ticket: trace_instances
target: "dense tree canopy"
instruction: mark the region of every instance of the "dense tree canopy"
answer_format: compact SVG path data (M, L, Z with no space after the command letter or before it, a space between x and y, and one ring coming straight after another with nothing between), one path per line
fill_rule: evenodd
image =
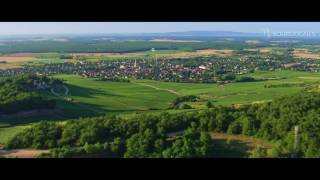
M4 78L0 80L0 113L7 114L13 113L21 111L37 109L49 109L55 107L55 101L40 95L36 90L39 89L44 89L49 87L54 84L62 83L62 81L55 79L50 79L44 76L37 76L29 75L27 76L23 76L8 78Z

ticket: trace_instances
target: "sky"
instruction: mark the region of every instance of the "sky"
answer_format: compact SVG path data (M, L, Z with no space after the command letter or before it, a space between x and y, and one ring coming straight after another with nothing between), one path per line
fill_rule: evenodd
M0 22L0 35L39 34L62 34L66 33L70 34L97 33L143 33L166 32L196 31L223 31L246 32L259 32L263 33L266 29L273 32L320 32L320 22Z

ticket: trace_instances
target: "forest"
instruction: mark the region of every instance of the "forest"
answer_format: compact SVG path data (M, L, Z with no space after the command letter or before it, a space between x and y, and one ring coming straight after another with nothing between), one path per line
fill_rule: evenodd
M12 42L7 42L5 46L0 46L0 53L4 54L29 52L40 53L54 52L59 53L79 53L83 52L102 53L100 52L125 53L143 51L147 51L153 48L160 50L187 50L191 51L200 49L217 48L230 48L239 49L246 48L263 47L267 44L257 45L249 45L245 43L240 41L236 42L220 41L211 41L191 43L160 42L142 41L104 41L84 40L82 41L74 40L71 41L62 42L48 41L34 41Z
M0 114L10 114L19 112L24 111L38 109L51 109L55 107L55 101L44 96L37 92L37 89L42 89L46 87L49 87L54 84L59 83L63 83L58 80L50 79L44 76L25 75L25 76L2 78L0 81Z

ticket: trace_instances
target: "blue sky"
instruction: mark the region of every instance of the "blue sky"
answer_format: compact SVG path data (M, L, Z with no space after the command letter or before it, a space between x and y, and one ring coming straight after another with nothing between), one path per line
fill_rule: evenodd
M320 32L320 22L248 22L0 22L0 35L13 34L54 34L71 33L75 34L88 33L137 33L160 32L194 31L225 31L248 32L264 32L265 28L275 32Z

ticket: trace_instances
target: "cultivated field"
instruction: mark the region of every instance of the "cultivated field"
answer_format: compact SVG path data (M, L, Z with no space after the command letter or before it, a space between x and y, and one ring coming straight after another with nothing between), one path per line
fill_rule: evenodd
M257 44L262 43L260 41L256 40L246 40L245 43L250 44Z
M27 63L53 63L62 62L66 61L62 59L44 58L40 58L40 56L44 56L52 54L53 53L16 53L12 54L4 55L0 56L0 62L3 61L6 63L0 63L0 69L3 69L16 68L20 67Z
M158 58L187 58L202 56L216 55L217 56L228 56L233 55L233 50L227 49L207 49L205 50L188 51L178 50L155 50L154 52L150 51L131 53L70 53L70 55L81 55L91 59L96 59L105 57L112 58L135 58L148 56L153 55L157 55Z
M159 109L163 109L168 107L171 102L177 95L164 90L144 86L136 83L116 82L110 82L98 81L91 79L86 79L78 76L68 75L61 75L57 76L54 76L66 80L66 85L69 89L69 93L71 98L76 102L82 103L91 106L97 110L116 111L140 110Z
M320 54L316 53L309 52L309 50L308 49L304 49L300 48L302 49L295 49L294 54L295 57L298 58L303 58L316 59L320 59Z
M246 75L254 77L258 79L271 79L266 81L236 83L232 83L223 85L199 83L184 83L162 82L150 80L133 80L129 83L121 82L117 82L97 81L93 79L86 79L78 76L68 75L64 75L54 76L66 80L66 85L69 89L69 95L75 102L82 103L97 110L108 111L130 111L134 110L141 111L156 109L163 110L169 107L170 103L178 96L191 95L196 95L200 97L200 101L191 104L202 108L208 100L212 100L216 104L224 105L241 104L267 101L280 96L296 93L304 88L302 87L288 87L266 88L265 85L269 85L303 83L310 83L320 81L320 74L307 72L282 71L264 72L262 71Z

